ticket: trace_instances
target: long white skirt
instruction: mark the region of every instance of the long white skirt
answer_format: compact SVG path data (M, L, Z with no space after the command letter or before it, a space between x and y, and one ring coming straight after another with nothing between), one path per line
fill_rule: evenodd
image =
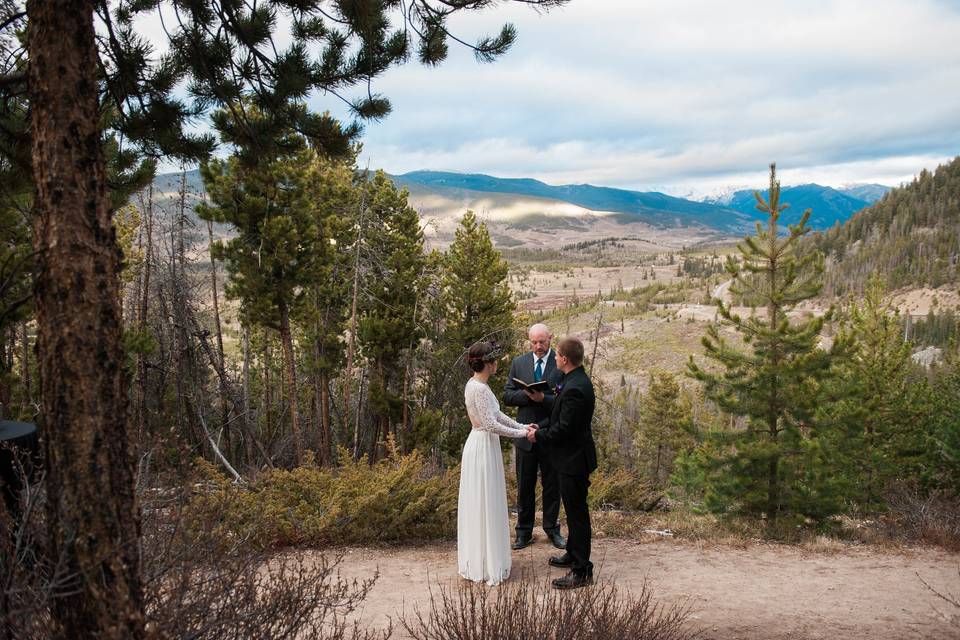
M494 586L509 577L512 564L503 459L498 435L490 432L472 430L463 447L458 507L458 556L459 574L464 578Z

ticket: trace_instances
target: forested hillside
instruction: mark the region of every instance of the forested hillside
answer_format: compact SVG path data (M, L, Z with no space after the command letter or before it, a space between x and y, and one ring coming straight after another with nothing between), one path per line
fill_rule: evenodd
M824 294L836 295L863 290L871 274L877 273L885 277L889 289L926 286L934 288L960 280L958 266L960 255L960 157L931 173L925 169L909 184L891 191L877 203L853 216L846 224L816 235L810 240L828 257Z

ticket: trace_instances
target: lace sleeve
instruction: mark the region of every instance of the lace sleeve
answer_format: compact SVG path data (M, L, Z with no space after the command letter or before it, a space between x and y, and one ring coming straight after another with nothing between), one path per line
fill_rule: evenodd
M495 416L498 423L511 428L524 430L524 436L526 432L526 425L520 423L514 420L510 417L497 409Z
M490 389L483 384L471 384L467 391L467 406L473 428L478 430L492 432L505 437L526 437L526 431L522 426L500 412L495 397Z

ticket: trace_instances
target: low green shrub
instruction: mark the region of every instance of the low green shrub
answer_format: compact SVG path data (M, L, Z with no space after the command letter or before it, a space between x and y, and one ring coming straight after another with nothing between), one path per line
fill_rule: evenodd
M591 509L617 509L629 511L647 511L655 507L659 502L662 496L662 492L657 491L647 482L641 479L638 474L624 469L617 469L608 471L598 471L591 475L588 499Z
M310 467L265 472L247 485L234 485L212 468L203 469L207 479L204 490L190 503L190 514L199 522L217 521L216 534L228 539L244 538L263 548L294 545L365 544L450 538L455 536L459 469L439 471L428 466L417 451L407 455L394 454L371 466L365 458L353 462L347 454L339 457L346 462L333 469Z

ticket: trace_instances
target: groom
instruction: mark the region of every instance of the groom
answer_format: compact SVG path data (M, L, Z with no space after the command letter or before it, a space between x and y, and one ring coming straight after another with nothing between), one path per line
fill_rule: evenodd
M592 382L583 369L584 347L581 341L574 338L566 338L559 343L556 356L557 366L565 374L557 390L549 420L542 423L539 429L528 429L528 440L532 443L547 444L553 466L557 474L562 502L567 516L568 532L566 551L562 556L549 558L549 565L571 569L566 576L553 580L553 587L560 589L570 589L582 587L592 583L593 566L590 561L591 541L591 526L587 499L590 473L597 468L597 455L591 427L595 404L595 397Z

